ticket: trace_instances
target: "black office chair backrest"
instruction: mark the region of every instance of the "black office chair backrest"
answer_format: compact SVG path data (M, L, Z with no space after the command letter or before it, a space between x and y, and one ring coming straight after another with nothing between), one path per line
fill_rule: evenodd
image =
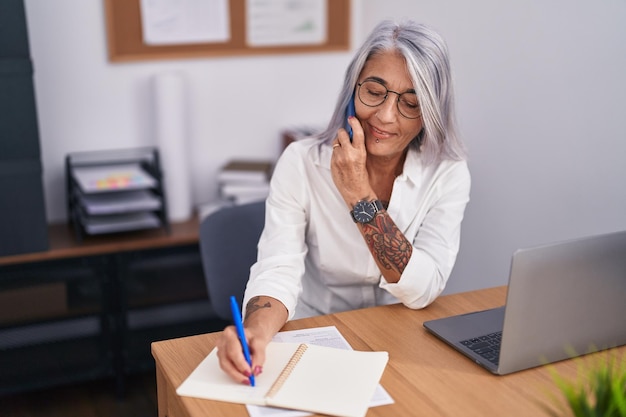
M261 201L247 204L226 207L208 215L200 224L200 248L207 289L211 304L217 315L224 320L231 320L230 295L235 295L241 305L246 284L249 277L250 268L257 260L257 244L264 226L265 212L265 202Z

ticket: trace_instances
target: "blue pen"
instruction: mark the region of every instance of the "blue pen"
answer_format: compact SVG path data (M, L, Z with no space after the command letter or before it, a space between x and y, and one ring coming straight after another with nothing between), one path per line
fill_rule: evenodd
M244 355L246 360L250 366L252 365L251 358L247 341L245 336L240 309L236 299L234 296L230 296L231 305L231 309L234 323L237 331L238 337L241 343L243 350ZM251 387L255 387L255 382L254 376L252 373L249 378Z

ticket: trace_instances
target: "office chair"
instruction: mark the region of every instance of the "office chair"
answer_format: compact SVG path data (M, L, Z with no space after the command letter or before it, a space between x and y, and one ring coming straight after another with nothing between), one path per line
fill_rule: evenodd
M211 304L218 317L225 320L232 321L230 306L230 296L234 295L241 304L250 268L257 258L257 244L264 226L265 212L265 202L261 201L242 205L228 206L208 215L200 224L199 238L202 263L207 289Z

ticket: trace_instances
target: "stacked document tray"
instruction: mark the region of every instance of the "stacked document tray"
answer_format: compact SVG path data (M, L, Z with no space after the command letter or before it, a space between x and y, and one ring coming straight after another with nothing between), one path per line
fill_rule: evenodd
M162 227L169 228L167 221L166 210L158 152L156 148L122 150L68 154L66 158L66 170L68 205L68 216L80 240L84 234L94 235Z

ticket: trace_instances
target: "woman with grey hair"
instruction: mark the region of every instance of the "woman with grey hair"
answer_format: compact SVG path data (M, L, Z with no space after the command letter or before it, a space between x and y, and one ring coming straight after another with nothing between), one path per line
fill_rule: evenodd
M266 205L265 227L259 242L257 262L253 265L244 298L244 325L251 355L251 366L245 359L234 326L227 327L217 343L221 368L234 379L247 385L250 376L260 374L265 358L265 347L287 320L384 304L399 303L414 309L426 307L443 291L456 259L459 247L461 223L470 192L470 177L465 158L465 150L456 133L450 68L446 44L435 31L414 22L395 23L385 20L375 28L350 63L334 113L327 128L319 135L294 142L287 147L276 164Z

